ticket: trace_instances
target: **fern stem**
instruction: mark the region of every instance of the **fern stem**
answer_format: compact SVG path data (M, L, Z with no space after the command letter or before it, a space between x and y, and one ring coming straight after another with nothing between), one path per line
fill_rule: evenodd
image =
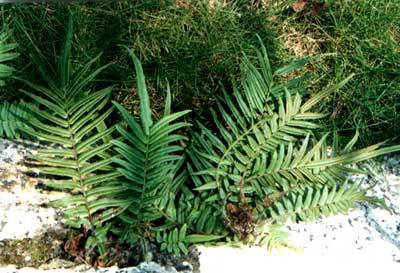
M147 177L147 173L149 157L149 153L150 149L149 145L150 141L150 135L146 135L146 150L144 163L143 168L143 185L140 198L138 213L138 217L137 220L139 223L142 222L141 219L142 214L141 211L143 207L143 202L141 201L145 198L144 197L146 191Z
M81 171L80 164L79 156L77 150L77 145L74 133L71 126L70 117L68 109L67 109L66 113L68 113L67 117L68 129L70 132L70 140L71 140L74 159L76 162L76 164L80 188L82 189L82 194L84 198L84 205L88 213L88 220L90 225L89 229L94 231L95 226L93 221L93 217L90 211L89 205L88 203L86 190L87 190L83 181L83 176Z
M220 187L219 179L220 175L219 172L216 170L219 170L221 168L222 164L227 156L230 155L231 150L233 150L236 146L240 144L240 142L256 128L261 124L266 122L268 118L264 118L254 124L247 130L242 134L235 139L229 146L228 148L221 157L216 168L215 167L216 173L216 182L219 189Z

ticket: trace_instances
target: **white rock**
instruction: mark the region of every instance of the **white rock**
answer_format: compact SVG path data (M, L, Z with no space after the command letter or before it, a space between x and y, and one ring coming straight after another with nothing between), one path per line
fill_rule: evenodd
M22 143L16 144L10 141L0 139L0 240L9 239L15 239L32 238L40 235L50 229L54 230L58 230L62 229L62 225L59 219L57 210L42 206L47 202L64 196L65 194L53 191L44 191L36 188L41 180L26 175L28 168L22 164L27 155L34 153L32 149L28 147L31 143L25 143L26 147Z
M215 247L198 247L201 253L200 260L200 273L217 273L221 272L238 273L250 272L253 273L278 272L305 272L309 273L354 272L373 273L380 272L395 273L399 272L400 264L391 262L390 258L380 254L381 248L360 251L343 248L339 250L333 250L323 255L305 251L301 253L290 251L275 252L271 254L266 250L259 247L245 248Z

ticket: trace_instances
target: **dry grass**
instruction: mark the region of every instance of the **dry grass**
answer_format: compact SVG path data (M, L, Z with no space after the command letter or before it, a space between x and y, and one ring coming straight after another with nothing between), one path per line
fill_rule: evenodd
M306 32L300 31L294 27L288 25L284 29L285 33L279 36L278 38L289 52L289 54L293 55L299 58L302 58L314 54L321 53L321 44L324 40L315 32L311 31L312 32Z

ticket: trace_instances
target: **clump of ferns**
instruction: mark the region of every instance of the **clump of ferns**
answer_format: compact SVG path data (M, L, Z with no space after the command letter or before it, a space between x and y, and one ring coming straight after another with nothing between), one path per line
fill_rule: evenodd
M27 104L30 127L24 131L39 139L57 145L46 149L40 149L34 159L42 172L53 177L46 185L72 193L66 197L52 203L63 208L63 215L67 226L82 228L87 236L86 248L96 250L101 257L106 257L108 236L113 233L122 242L134 245L140 243L146 248L146 239L156 240L162 249L176 254L188 252L188 245L199 242L248 240L263 222L284 222L288 217L297 220L310 220L318 217L347 211L360 201L379 202L379 200L366 196L366 191L347 179L347 174L356 171L347 165L387 153L400 150L400 145L380 148L380 143L357 151L351 151L356 137L342 150L337 148L335 136L332 153L328 154L327 134L317 138L319 127L316 121L324 115L312 112L313 106L346 83L349 79L312 96L304 102L291 82L277 84L274 79L297 68L301 62L292 64L272 72L265 48L258 52L259 69L245 56L243 67L243 77L240 87L233 85L233 96L224 92L224 99L219 101L217 111L213 113L215 128L210 129L200 123L195 124L189 146L186 152L181 143L189 140L180 132L190 125L183 120L188 111L171 113L171 94L167 92L164 115L159 121L153 120L143 72L139 60L128 50L135 66L138 92L140 99L140 116L138 120L118 103L110 104L111 87L96 91L90 90L89 84L106 66L90 71L97 57L78 70L73 70L71 64L72 22L70 20L64 47L58 60L57 75L48 72L40 59L34 59L46 85L23 80L30 91L22 91L36 103ZM284 236L277 228L270 228L269 235L260 241L271 245L281 242ZM115 106L123 117L123 122L114 126L106 123Z
M233 84L233 95L223 92L223 99L218 102L216 111L212 111L215 128L211 129L198 122L193 134L193 143L188 152L191 161L188 168L196 195L205 208L202 215L196 219L198 232L206 231L212 233L218 232L225 227L230 231L230 237L242 240L253 236L258 226L264 223L284 223L287 219L307 221L337 213L345 213L359 202L382 203L378 199L366 196L366 190L348 179L348 174L360 171L348 165L388 153L400 150L400 145L381 148L382 143L355 151L352 148L357 139L357 134L341 151L338 147L337 135L334 134L331 154L328 150L328 133L317 136L322 132L318 120L325 116L312 111L313 106L349 81L350 77L339 83L311 96L304 102L301 94L288 82L277 83L276 78L299 68L300 62L288 65L272 72L264 45L257 54L258 68L245 55L242 69L243 73L240 87ZM199 223L203 216L208 221Z
M108 249L110 236L117 237L117 241L134 245L141 242L145 251L145 241L156 237L162 248L175 253L188 252L187 246L192 243L217 239L221 236L210 234L195 234L184 216L192 207L189 196L190 192L184 185L187 177L184 168L185 159L181 143L188 139L178 132L190 124L179 120L190 111L171 113L171 93L167 92L164 115L161 119L155 122L152 118L149 98L141 65L132 52L128 50L135 66L138 92L140 99L140 122L119 104L113 103L123 117L123 123L111 127L106 122L114 108L110 104L111 87L96 91L87 91L90 83L106 66L90 71L92 65L98 58L93 59L76 72L72 70L70 59L73 28L72 20L70 20L65 42L57 69L57 75L52 75L40 59L34 59L46 85L41 85L22 79L31 92L21 90L36 103L28 104L30 128L24 131L40 140L54 145L48 148L38 150L38 154L32 158L42 173L53 177L45 184L50 187L69 192L69 196L50 203L62 209L64 219L67 226L83 229L86 240L87 255L99 255L102 263L107 262ZM177 207L177 202L182 202L182 206Z

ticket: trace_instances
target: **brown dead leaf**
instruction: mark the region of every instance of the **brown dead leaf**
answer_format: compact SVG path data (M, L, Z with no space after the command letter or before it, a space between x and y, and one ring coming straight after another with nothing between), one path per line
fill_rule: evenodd
M227 207L227 212L230 214L237 214L239 210L237 206L231 203L228 203L226 207Z
M109 262L105 262L107 258L108 254L109 253L106 253L98 257L97 258L95 262L94 261L94 266L97 267L99 267L104 268L109 266L110 264Z
M330 117L332 119L336 119L339 115L340 117L340 115L342 111L345 106L345 102L341 100L340 99L337 103L336 107Z
M245 204L241 204L240 206L230 203L228 203L226 207L228 218L225 220L228 220L224 223L243 239L247 238L249 234L253 234L255 228L255 224L253 214L253 208Z
M312 13L313 15L317 15L318 14L325 9L326 3L324 2L320 3L315 3L313 4Z
M69 254L74 257L78 257L82 255L83 251L83 245L82 247L84 236L83 234L78 234L80 235L72 236L67 240L67 241L64 246L64 250Z
M296 12L301 12L309 1L310 0L297 0L292 6L293 10Z

